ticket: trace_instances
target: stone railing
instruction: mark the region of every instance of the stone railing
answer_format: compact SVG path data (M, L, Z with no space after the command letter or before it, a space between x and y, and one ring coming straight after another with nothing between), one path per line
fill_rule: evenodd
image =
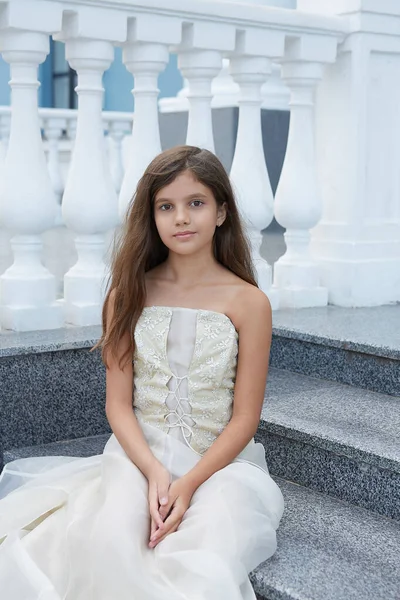
M73 234L65 228L61 210L62 200L68 176L68 172L77 128L77 110L71 109L50 109L38 108L39 119L44 151L46 158L50 179L57 204L57 212L53 226L42 235L43 246L41 256L42 262L56 278L57 295L59 299L63 294L63 277L76 261L77 257L73 241ZM116 193L119 193L122 182L127 153L127 145L131 136L133 115L129 113L106 111L102 115L105 150L107 166L110 170ZM0 174L4 167L10 133L11 115L11 108L7 106L0 106ZM13 264L13 258L10 241L12 235L11 231L2 229L0 233L0 275Z
M372 5L378 0L369 0L368 19L361 19L363 10L353 0L346 15L347 0L297 0L298 11L233 1L172 0L123 0L113 3L107 0L1 0L0 53L10 65L12 114L8 147L0 178L0 215L2 230L11 232L12 264L0 277L0 321L3 328L22 330L60 327L65 323L83 325L99 323L106 266L104 260L107 237L123 216L140 177L149 161L160 151L157 78L166 66L170 50L177 52L179 67L188 87L189 112L187 142L214 150L211 114L212 82L221 71L224 58L229 60L229 72L238 89L239 120L235 153L230 174L251 240L260 287L269 295L273 307L322 306L329 300L342 305L378 304L399 299L399 280L391 281L399 262L399 200L392 156L386 167L373 145L384 141L382 135L372 139L363 133L363 125L369 131L366 112L376 123L397 117L394 72L400 40L390 23L389 9L376 20ZM37 68L49 52L49 35L66 44L66 58L78 74L78 101L76 134L65 186L61 182L56 146L67 115L37 111ZM134 76L135 116L122 180L120 157L112 168L104 142L104 115L102 111L102 76L113 60L113 45L122 45L125 66ZM261 90L274 64L281 65L282 77L291 94L291 121L285 161L274 202L264 158L260 126ZM42 235L56 226L62 187L62 220L74 240L78 260L64 275L63 298L57 301L55 279L41 262ZM267 227L274 215L286 229L287 253L275 264L274 281L270 266L260 257L261 231ZM377 207L370 201L365 168L372 157L383 169L382 188L391 198ZM115 152L130 118L113 120ZM366 290L383 273L386 284ZM391 60L383 61L372 52L387 53ZM362 203L362 190L367 196L365 211ZM319 85L315 112L314 91ZM377 116L381 105L388 113ZM48 158L41 133L43 127ZM326 9L330 14L315 13Z

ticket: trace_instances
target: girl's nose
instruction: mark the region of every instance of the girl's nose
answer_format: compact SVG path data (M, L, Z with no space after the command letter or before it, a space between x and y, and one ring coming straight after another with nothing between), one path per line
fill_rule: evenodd
M177 210L176 215L176 223L179 224L187 224L190 220L190 218L188 212L185 210Z

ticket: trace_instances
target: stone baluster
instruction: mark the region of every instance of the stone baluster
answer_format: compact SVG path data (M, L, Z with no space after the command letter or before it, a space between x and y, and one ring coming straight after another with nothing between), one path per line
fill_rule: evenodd
M64 190L64 183L61 170L59 151L59 143L63 136L63 132L66 128L66 119L61 117L47 117L44 119L43 126L44 134L48 143L48 152L47 161L50 177L57 200L59 209L56 219L56 225L62 225L61 204L62 197Z
M111 174L117 194L120 192L124 174L122 148L122 143L125 136L130 130L132 126L130 121L112 120L109 123L108 133L109 141L109 153Z
M279 291L280 306L297 308L319 306L325 306L328 301L328 289L320 285L320 269L310 252L310 231L320 220L322 212L322 202L317 177L314 143L314 94L316 86L323 74L323 64L317 60L318 55L323 60L324 49L323 40L308 39L306 35L302 40L292 40L287 45L285 57L282 66L282 77L291 91L290 109L291 115L286 154L275 198L275 218L286 230L284 235L287 248L286 253L276 262L274 270L274 285ZM332 39L327 49L334 59L336 48L336 40ZM315 61L311 60L315 55Z
M11 78L11 103L12 111L10 137L1 186L0 197L0 215L1 225L13 231L14 235L11 241L14 263L0 276L0 320L2 328L18 330L54 329L63 326L62 307L56 301L56 285L54 276L43 266L40 259L42 247L40 235L55 224L57 204L48 170L41 136L38 109L37 91L39 84L37 80L38 65L44 61L49 49L49 35L10 29L2 32L0 39L0 50L5 60L10 64Z
M77 125L77 110L75 115L67 119L67 125L66 134L68 142L69 154L69 162L67 166L65 180L67 180L74 146L76 137Z
M66 322L77 325L90 325L100 323L107 272L103 259L106 233L118 224L117 199L106 157L103 130L102 105L103 90L102 83L102 75L112 62L114 56L113 47L110 42L85 39L66 39L66 57L71 67L77 71L78 77L78 112L76 136L62 204L63 219L68 228L76 234L75 243L79 261L64 276L64 293Z
M399 188L400 122L398 81L400 57L399 3L384 3L380 0L353 3L340 0L297 0L301 11L321 12L325 18L334 16L346 24L345 41L339 45L337 59L326 66L315 100L315 130L317 165L323 204L322 219L311 231L311 251L321 270L321 282L329 289L329 303L345 307L375 306L400 302L400 197Z
M211 89L212 81L220 72L222 68L222 57L220 52L209 50L191 50L179 53L178 60L178 65L183 75L187 81L189 90L187 96L189 103L188 125L186 143L190 145L196 146L207 149L214 153L215 150L212 123L211 103L212 95Z
M2 112L0 112L0 186L2 180L8 146L9 140L11 120L11 115L9 107L2 107ZM10 232L0 227L0 276L13 262L10 242L11 233Z
M253 260L257 274L259 287L267 294L273 309L277 309L279 302L277 292L272 287L272 267L260 256L260 249L262 241L261 231L271 223L273 216L273 196L264 156L261 126L261 88L271 70L271 61L266 57L236 55L231 58L230 65L230 71L234 80L239 86L239 119L236 146L230 176L237 198L239 208L247 228L252 250Z
M9 139L11 120L11 116L10 107L0 107L0 186L3 177L3 173L5 162ZM10 242L11 233L10 232L0 226L0 275L13 263Z
M158 85L158 76L165 68L169 59L168 45L149 42L128 42L123 49L123 61L127 68L134 76L134 88L132 92L135 100L134 116L131 141L129 147L128 161L119 196L119 209L121 218L123 218L129 203L134 195L138 182L147 166L155 156L161 152L161 147L158 116L158 107L157 100L159 92Z
M11 113L9 110L6 112L0 113L0 173L5 163L6 156L9 142L11 122ZM0 177L1 180L1 174Z
M290 91L282 79L281 74L281 69L280 65L274 63L272 66L272 71L266 82L264 84L261 89L261 93L263 101L262 106L263 109L276 110L282 110L289 111Z
M77 126L77 112L76 115L68 119L67 124L67 136L68 138L71 142L71 150L75 142Z

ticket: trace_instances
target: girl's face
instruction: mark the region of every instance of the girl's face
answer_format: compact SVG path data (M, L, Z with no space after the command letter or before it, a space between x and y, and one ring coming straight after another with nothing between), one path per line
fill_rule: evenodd
M157 229L163 243L172 251L178 254L190 254L205 247L211 247L216 226L222 224L226 215L226 206L218 206L211 190L196 179L190 171L184 171L171 183L160 189L155 198L154 207L154 216Z

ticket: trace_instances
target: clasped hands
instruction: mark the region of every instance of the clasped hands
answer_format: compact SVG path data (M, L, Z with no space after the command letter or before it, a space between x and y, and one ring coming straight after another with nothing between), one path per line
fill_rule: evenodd
M148 491L149 508L151 521L149 547L153 548L170 534L177 530L190 504L195 489L191 483L184 477L170 483L170 474L161 463L155 463L147 477L149 486Z

